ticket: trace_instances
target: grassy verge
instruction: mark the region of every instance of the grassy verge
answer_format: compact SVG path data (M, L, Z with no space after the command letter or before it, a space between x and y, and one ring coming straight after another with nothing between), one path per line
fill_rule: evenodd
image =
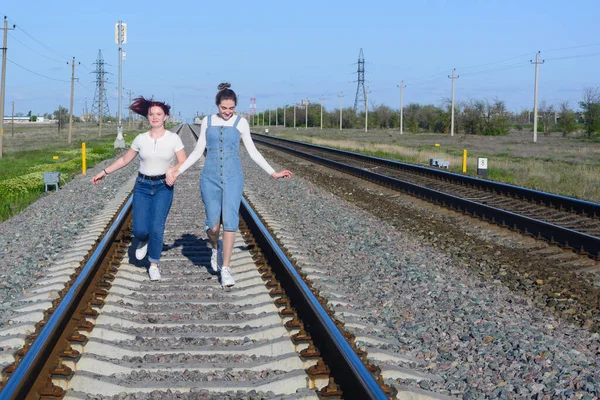
M71 148L18 151L6 154L0 161L0 221L4 221L19 212L45 194L45 187L43 179L44 172L61 172L61 186L82 172L82 160L81 147L77 148ZM108 138L101 140L93 140L86 142L86 166L91 167L103 160L115 157L122 150L114 149L114 138Z
M45 187L43 179L44 172L61 172L61 187L82 172L82 164L81 143L86 142L86 164L89 169L101 161L113 158L124 150L113 148L116 135L113 128L110 134L106 128L103 134L99 135L97 126L86 124L75 126L72 133L72 143L67 145L65 132L58 133L55 126L35 124L18 126L12 135L5 135L5 152L0 160L0 222L4 221L22 210L45 194ZM125 124L124 137L128 148L135 136L146 129L145 123L141 122L128 131ZM171 129L176 124L168 124L166 128ZM53 184L50 188L55 189Z

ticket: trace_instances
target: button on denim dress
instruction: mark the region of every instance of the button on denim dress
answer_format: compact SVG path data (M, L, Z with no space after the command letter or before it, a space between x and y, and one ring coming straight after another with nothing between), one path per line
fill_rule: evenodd
M225 231L237 231L239 223L239 209L243 192L244 180L239 153L239 147L241 134L237 128L240 117L232 116L237 119L232 127L211 125L211 116L208 116L208 124L206 132L206 145L207 153L200 179L201 196L205 206L206 216L206 225L210 228L214 227L222 215L222 223Z

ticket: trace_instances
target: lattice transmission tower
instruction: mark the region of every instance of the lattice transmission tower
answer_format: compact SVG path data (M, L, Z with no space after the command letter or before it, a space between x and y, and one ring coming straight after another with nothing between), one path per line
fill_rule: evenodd
M362 47L360 50L358 61L358 68L357 72L358 76L357 80L358 84L355 98L354 107L355 112L362 111L361 109L364 107L365 111L367 106L366 101L366 95L364 83L365 79L364 58Z
M96 68L92 73L96 75L94 100L92 106L92 113L99 120L101 114L106 117L110 116L110 112L106 92L106 87L107 81L105 75L107 74L104 69L105 65L102 55L101 50L99 50L97 61L95 62Z

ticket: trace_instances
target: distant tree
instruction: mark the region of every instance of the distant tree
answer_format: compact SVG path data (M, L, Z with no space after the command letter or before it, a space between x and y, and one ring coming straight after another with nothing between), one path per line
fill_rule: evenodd
M470 99L467 103L462 103L462 111L460 121L462 129L466 134L479 134L483 133L485 126L486 105L483 101Z
M525 132L525 127L530 123L529 119L530 115L530 111L526 109L522 109L519 113L514 115L513 118L514 125L515 129L520 130L522 134Z
M69 113L68 109L59 105L58 109L54 111L53 116L58 122L58 132L60 132L65 123L68 121Z
M445 131L445 111L433 105L426 105L422 106L419 112L419 127L423 130L427 132L431 132L442 133Z
M564 102L560 105L559 118L557 125L559 129L562 133L564 138L565 137L576 129L576 115L574 111L570 109L567 102Z
M510 114L506 109L505 103L498 99L494 99L493 104L486 101L485 110L485 115L484 124L482 132L485 135L491 135L495 136L508 134L510 127Z
M600 88L593 88L589 87L584 89L583 101L578 103L583 111L584 124L586 129L587 136L590 137L600 129Z
M548 105L544 99L540 104L539 109L539 115L541 122L543 130L544 135L548 135L551 127L555 125L555 110L553 105Z
M403 117L403 123L407 131L414 133L419 133L419 114L422 106L416 103L412 103L405 107L404 106Z
M369 126L373 126L375 128L391 128L396 127L397 120L398 116L396 111L387 106L383 105L374 106L373 110L369 110L369 114L373 114L373 119L369 118Z

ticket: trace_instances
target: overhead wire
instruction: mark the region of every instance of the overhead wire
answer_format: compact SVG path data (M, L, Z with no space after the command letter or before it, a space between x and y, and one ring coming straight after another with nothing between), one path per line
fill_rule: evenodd
M25 70L35 75L51 80L62 82L70 82L70 80L63 80L50 77L47 76L36 72L29 69L7 58L7 62L8 61L16 66Z
M47 56L35 50L28 46L12 34L10 33L8 34L11 38L11 40L14 40L21 44L22 46L39 55L52 61L58 62L61 63L66 62L63 60L58 60Z

